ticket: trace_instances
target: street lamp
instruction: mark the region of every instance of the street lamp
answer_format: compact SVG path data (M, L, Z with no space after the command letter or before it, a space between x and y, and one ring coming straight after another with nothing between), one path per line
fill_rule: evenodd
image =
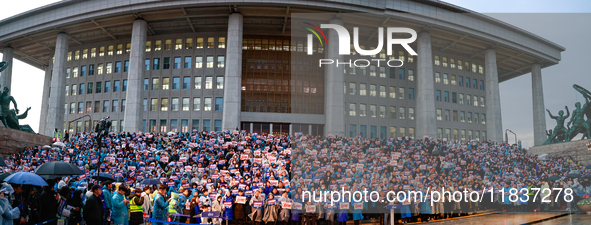
M507 143L508 145L508 136L507 132L509 132L513 134L514 134L515 138L515 144L517 144L517 137L516 133L515 133L512 131L508 129L506 129L505 134L505 140Z

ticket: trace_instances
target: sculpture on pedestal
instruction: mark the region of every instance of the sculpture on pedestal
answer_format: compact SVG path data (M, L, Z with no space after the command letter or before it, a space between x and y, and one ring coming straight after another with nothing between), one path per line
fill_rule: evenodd
M28 111L32 108L28 107L27 109L23 114L17 115L19 112L16 101L13 97L9 95L10 91L8 87L4 87L2 92L0 90L0 119L5 127L32 133L35 133L29 125L20 125L18 120L26 118L28 114ZM0 73L9 65L5 62L0 62ZM11 101L13 103L14 109L10 109L10 105Z
M555 117L548 109L549 116L557 122L556 127L552 130L547 131L548 138L543 144L548 144L566 142L570 141L579 134L583 135L581 139L591 139L591 92L580 86L575 84L573 87L576 91L582 94L585 99L585 103L581 106L581 102L576 102L572 115L565 128L564 123L570 115L568 107L565 107L567 113L564 117L564 113L561 109Z

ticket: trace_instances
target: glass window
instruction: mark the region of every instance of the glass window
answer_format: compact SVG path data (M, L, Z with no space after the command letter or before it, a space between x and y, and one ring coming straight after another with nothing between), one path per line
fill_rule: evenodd
M198 131L200 130L199 125L199 120L197 120L193 119L192 121L191 128L192 130L196 130Z
M192 57L190 56L186 56L184 59L184 61L183 68L187 69L188 68L192 68L190 67L191 65Z
M79 95L85 94L84 93L85 89L85 85L83 82L81 85L80 83L79 90Z
M81 76L86 76L86 66L81 66L80 69L80 76L83 77Z
M201 98L199 97L195 97L197 98L193 98L193 111L200 111L201 107Z
M86 113L92 113L92 102L90 101L86 101L85 105L86 107Z
M153 61L153 70L159 70L160 66L159 59L161 58L154 58Z
M87 94L92 94L93 92L93 83L91 82L87 84Z
M389 91L390 98L396 98L396 88L394 86L390 86Z
M475 79L473 79L472 85L474 89L478 89L477 82L477 80Z
M434 58L434 64L438 66L440 65L440 60L438 55L435 55Z
M172 98L171 101L171 111L178 111L179 109L179 98Z
M162 98L161 100L161 104L160 111L168 111L168 98Z
M206 76L205 79L206 79L205 84L205 89L212 89L213 82L212 78L213 79L211 76Z
M404 69L400 68L399 69L398 71L399 75L399 79L401 80L405 80L405 73Z
M441 101L441 91L440 90L436 90L436 101Z
M91 48L91 55L90 53L91 58L97 57L96 56L96 48Z
M111 89L111 82L109 81L105 81L104 93L109 93Z
M400 127L399 130L399 135L402 137L406 137L406 129L402 127Z
M179 38L180 39L175 39L175 50L178 50L182 49L182 44L183 40Z
M447 67L448 65L447 61L447 57L442 57L442 65L443 67Z
M180 69L181 67L181 57L174 57L174 63L173 68L176 69Z
M90 64L89 66L88 75L91 76L89 75L94 75L94 64Z
M70 94L69 87L67 84L65 87L65 96L68 96Z
M185 49L192 49L193 43L193 38L186 38L185 43Z
M123 52L123 44L119 44L117 45L116 54L122 54Z
M390 106L390 118L392 119L396 119L396 107L394 106Z
M190 98L182 98L182 111L189 111L190 109Z
M446 109L445 112L445 121L449 121L450 117L449 119L450 112L449 114L449 109Z
M446 91L444 93L444 100L445 102L449 102L449 93L450 92Z
M449 84L448 76L449 75L444 73L443 76L443 83L445 84Z
M129 61L127 60L125 61L124 62L124 71L122 72L128 72L129 66Z
M469 88L470 88L470 78L466 77L465 79L466 83L466 87Z
M226 40L225 37L218 37L218 48L225 48L226 44Z
M99 47L99 55L100 57L104 56L105 51L105 47L103 46L101 47Z
M454 122L458 122L458 111L457 110L453 110L453 120Z
M452 92L452 103L457 103L457 93L456 92Z
M210 120L203 120L203 131L206 132L210 132Z
M73 67L72 73L72 77L78 77L78 67Z
M168 78L162 78L162 90L169 90L170 86L170 79Z
M113 45L109 45L108 48L107 55L111 56L112 55L113 55L114 50L114 46Z
M160 120L160 132L163 133L167 132L168 131L167 128L167 120Z
M181 121L181 132L183 132L184 133L189 132L188 121L189 120L184 119L182 120Z
M192 77L186 76L184 77L183 78L183 84L182 88L185 89L190 89L190 78Z
M352 82L350 82L349 85L349 94L351 95L355 95L356 93L356 83Z
M414 81L414 70L409 69L408 72L408 80L410 81Z
M408 111L409 115L409 119L412 120L414 120L414 108L410 107L409 107Z
M465 122L465 112L464 111L460 111L460 115L459 113L460 117L460 122Z
M437 83L441 83L441 77L439 72L436 72L435 75L435 82Z
M200 76L196 76L194 79L194 85L195 89L201 89L202 87L202 83L201 85L202 78Z
M464 104L464 96L461 92L459 95L459 104Z
M372 84L370 84L370 95L371 97L375 97L376 95L376 85Z
M109 61L106 65L106 72L104 73L108 74L111 74L112 72L112 63L110 62Z
M202 38L197 38L196 41L196 48L198 49L202 49L204 46L204 39Z
M152 90L159 90L159 78L152 78Z
M197 57L195 57L195 68L202 68L203 58L204 57L199 56Z
M456 67L455 62L456 61L452 58L450 58L450 68L455 68Z
M213 56L206 56L206 68L213 68Z
M77 111L78 114L84 113L84 103L82 102L78 102L78 106Z
M163 50L171 50L172 48L172 39L166 39L165 42L165 49Z
M218 97L216 98L215 99L215 111L222 111L223 109L223 98L219 97Z
M473 98L473 102L474 106L479 106L478 101L478 96L474 95Z
M118 107L119 101L117 100L113 100L112 103L112 112L118 112Z
M142 103L143 109L143 111L148 111L148 99L144 98Z
M70 114L72 114L76 113L76 106L75 104L77 103L72 102L74 103L70 103Z
M204 99L204 111L211 111L212 105L212 99L211 97L207 97L205 98Z
M480 105L481 107L485 107L485 104L484 97L480 97Z
M436 109L437 120L441 121L442 119L442 109Z
M467 121L468 123L472 123L472 112L467 112Z
M101 93L102 86L102 82L96 82L96 92L94 93Z
M380 88L380 97L385 98L386 98L386 86L381 85Z
M366 84L361 83L360 86L360 95L362 96L366 96Z
M214 41L214 37L208 37L207 40L207 48L215 48Z
M457 84L456 81L456 76L455 75L451 75L451 83L452 85L456 85Z
M386 118L386 106L379 106L379 114L380 118Z
M484 84L482 80L480 80L479 83L480 90L484 90Z
M373 138L377 138L377 127L375 126L370 126L370 138L375 139Z
M150 68L150 59L145 59L144 68L144 70L149 70Z
M158 99L156 98L152 98L151 101L151 106L150 111L158 111Z
M172 89L175 90L180 88L180 77L173 77L173 80Z
M461 87L463 87L463 77L461 76L459 76L458 81L458 85Z
M224 77L222 76L217 76L216 79L216 89L223 89L224 85Z
M408 92L409 94L409 100L414 100L414 88L409 88Z
M381 67L379 68L380 72L380 77L382 78L386 78L386 69L385 67Z
M401 87L399 87L399 99L405 99L405 88Z
M359 108L360 112L359 110L359 116L362 117L368 116L367 115L367 108L366 104L361 104L358 106L360 106Z
M114 92L119 92L120 82L121 81L117 80L115 82L114 80L113 91Z
M164 57L163 60L163 69L170 69L170 57Z
M123 85L122 90L123 92L127 91L127 80L123 80Z
M377 110L376 105L371 104L370 107L370 116L375 118L376 116L377 118Z
M366 138L367 134L366 134L367 132L366 125L360 125L360 136L364 138Z
M217 68L224 68L225 66L225 57L223 56L218 56L217 59Z
M146 41L145 53L146 52L150 52L151 51L151 47L152 43L151 45L152 42L150 41Z
M356 104L354 103L350 103L349 106L349 116L356 116Z
M399 107L399 119L406 119L406 108L404 107Z
M109 100L104 100L103 103L103 112L109 112Z
M350 137L355 137L356 135L356 125L352 125L354 124L350 125L350 131L349 129L350 135Z
M471 105L472 104L471 101L471 95L467 94L466 97L466 103L467 105Z

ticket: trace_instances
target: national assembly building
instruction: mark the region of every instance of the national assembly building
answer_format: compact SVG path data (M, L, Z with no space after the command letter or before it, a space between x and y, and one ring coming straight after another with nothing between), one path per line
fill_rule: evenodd
M200 0L66 0L37 8L0 21L0 48L9 66L0 75L0 85L11 88L12 75L27 76L12 70L13 59L18 59L45 72L42 99L39 133L52 136L55 129L72 132L90 132L98 120L109 116L115 132L175 132L241 130L253 133L331 135L351 137L384 138L410 137L417 138L428 136L441 139L502 141L502 125L499 83L531 72L535 145L541 144L546 138L545 113L542 82L542 69L559 63L563 47L527 31L485 15L438 0L297 1L283 0L204 1ZM397 67L371 64L363 68L344 64L318 66L318 59L337 54L339 41L334 29L317 29L313 55L306 54L307 37L294 35L294 31L309 32L302 27L318 27L325 21L343 26L353 35L353 27L359 27L359 41L362 48L376 48L379 27L406 27L416 31L416 40L409 45L418 55L411 55L402 45L394 45L390 55L384 50L372 55L357 55L351 41L352 54L341 56L344 61L354 59L396 59L404 63ZM294 15L305 18L306 23L295 22Z

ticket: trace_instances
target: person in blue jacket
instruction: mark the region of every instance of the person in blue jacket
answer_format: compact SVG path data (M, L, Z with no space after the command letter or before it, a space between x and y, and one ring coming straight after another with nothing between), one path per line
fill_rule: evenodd
M128 225L129 223L128 212L128 208L129 200L125 198L125 194L128 189L124 186L126 185L121 184L118 189L115 193L112 198L112 215L111 215L113 223L116 225Z
M105 220L103 221L107 221L107 218L110 214L111 209L112 211L112 194L111 189L112 191L112 185L111 181L108 181L104 183L103 188L103 193L102 193L106 209L105 214Z
M168 208L170 199L166 200L164 196L166 195L168 187L164 184L160 184L158 191L155 195L153 208L152 219L162 221L167 221L168 213ZM153 222L153 225L164 225L164 223L160 222Z

